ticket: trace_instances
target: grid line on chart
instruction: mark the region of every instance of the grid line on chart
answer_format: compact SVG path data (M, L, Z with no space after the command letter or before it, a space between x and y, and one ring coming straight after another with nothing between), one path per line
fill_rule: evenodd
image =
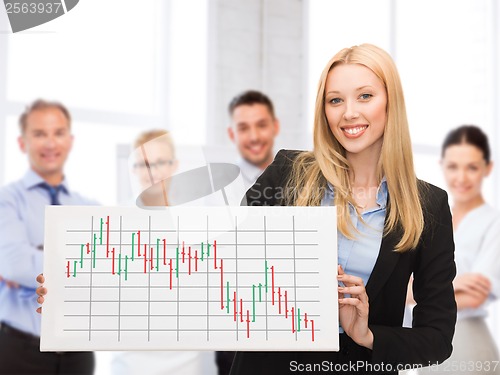
M239 338L239 327L238 320L236 316L236 305L238 300L239 294L238 273L237 274L238 268L238 229L237 216L235 216L235 232L234 230L235 236L235 270L236 272L235 277L235 281L236 285L235 288L235 292L233 300L233 302L234 308L233 306L234 317L236 332L236 339L238 342Z
M291 229L270 229L268 219L264 214L259 230L240 228L238 215L234 217L233 229L221 230L210 229L210 219L206 214L206 229L181 229L181 216L176 216L176 230L166 228L160 230L153 226L152 215L147 215L147 228L130 229L130 223L125 223L121 214L116 222L108 215L98 221L95 229L96 218L92 214L90 230L66 229L67 236L80 239L66 242L68 254L65 258L67 283L64 287L72 296L63 300L67 309L62 316L69 318L88 317L88 341L93 340L93 332L117 332L117 340L122 341L122 332L147 332L147 342L152 340L151 332L175 332L179 342L184 332L206 332L206 341L210 341L214 332L234 332L236 341L251 338L251 332L264 332L266 341L271 340L271 332L291 332L296 342L301 331L308 331L314 343L314 333L321 332L321 327L312 325L321 315L309 310L321 302L320 298L311 298L308 291L318 291L320 286L307 283L318 283L319 271L315 265L321 258L307 252L319 246L307 236L317 234L317 230L296 229L295 216L291 216ZM135 328L127 322L127 318L147 317L147 329ZM175 324L170 328L158 328L158 323L151 319L175 317ZM204 328L194 326L200 323L193 321L194 327L189 327L186 318L206 317ZM88 315L72 312L72 305L88 304ZM224 317L235 322L232 329L222 327L212 319L219 320ZM102 314L103 305L117 303L118 313ZM103 328L104 318L117 318L117 329ZM159 305L166 306L175 305L175 313L159 312ZM192 314L198 303L205 304L205 314ZM234 235L234 241L220 240L213 236ZM145 313L134 313L142 304L148 305ZM89 291L89 299L81 298L78 290ZM87 250L89 268L83 264L85 245ZM88 286L70 282L74 280L85 280L88 276ZM81 332L82 328L64 327L64 331ZM136 285L140 277L147 277L147 284ZM147 288L147 298L137 298L141 291ZM81 235L90 234L90 241L82 243ZM206 236L200 241L192 240L199 234ZM171 241L169 234L176 233L176 243ZM190 242L181 236L186 233L192 236ZM74 248L80 248L80 257L76 256ZM163 243L163 258L160 254L160 243ZM302 242L297 242L296 235L301 235ZM197 290L205 290L202 298ZM113 297L113 290L117 290L117 298ZM249 250L256 257L248 257ZM108 280L117 280L117 285L113 284ZM303 285L297 282L299 276L302 281ZM129 304L137 304L136 309ZM305 327L300 326L305 320Z
M179 333L180 326L179 321L180 317L179 308L180 308L179 297L180 290L179 279L178 275L179 275L179 258L180 236L180 218L178 215L177 220L177 226L176 230L177 238L177 249L176 254L177 258L176 265L176 272L177 278L176 276L177 292L177 299L176 303L177 311L176 318L177 316L176 323L177 341L181 340L180 339L180 331Z
M210 296L209 289L210 282L209 279L209 264L210 263L206 262L207 274L206 284L207 288L206 302L207 330L206 328L207 334L206 338L208 342L210 339L210 302L209 294ZM209 217L207 214L206 219L206 241L208 247L209 239ZM202 246L201 252L202 259L204 258L203 247L203 243Z
M118 300L118 341L121 341L121 331L120 327L121 321L121 315L120 317L121 311L121 285L122 279L123 278L119 277L119 282L118 295L119 293ZM121 264L122 251L122 244L121 246L122 238L122 215L120 215L120 247L119 256L120 262ZM119 267L119 275L121 271L121 265Z
M150 332L151 326L150 328L151 307L151 287L150 289L151 283L151 271L153 256L152 251L153 253L153 249L151 247L151 216L148 216L148 229L149 233L148 240L148 249L151 248L150 257L150 261L151 263L149 268L148 266L148 341L150 341Z
M88 340L91 341L92 325L92 274L93 264L92 255L90 258L90 278L89 299L89 324L88 331L89 333ZM92 249L92 253L95 258L95 236L93 232L93 224L94 216L92 216L91 219L91 233ZM89 251L89 247L87 244L87 251Z

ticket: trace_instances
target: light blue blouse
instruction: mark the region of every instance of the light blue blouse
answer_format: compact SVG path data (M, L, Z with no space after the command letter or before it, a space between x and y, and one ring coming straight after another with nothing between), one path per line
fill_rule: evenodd
M376 201L378 207L371 208L361 213L364 224L358 217L355 207L349 204L350 216L355 228L360 233L353 233L355 239L348 239L338 230L338 264L341 265L345 273L362 278L365 287L369 279L377 259L380 250L386 214L386 209L388 194L386 178L384 176L377 190ZM328 182L328 187L321 203L321 206L334 205L334 193L333 188ZM339 326L340 332L344 331Z

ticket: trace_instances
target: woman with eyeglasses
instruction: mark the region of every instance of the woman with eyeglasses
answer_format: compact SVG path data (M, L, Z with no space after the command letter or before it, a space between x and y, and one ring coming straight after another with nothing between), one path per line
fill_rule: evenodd
M164 130L150 130L142 133L135 139L133 156L134 160L133 167L133 175L136 181L133 181L133 185L139 185L140 193L136 203L141 207L168 206L171 199L169 192L170 188L169 178L177 171L178 165L178 161L175 154L175 146L170 133Z

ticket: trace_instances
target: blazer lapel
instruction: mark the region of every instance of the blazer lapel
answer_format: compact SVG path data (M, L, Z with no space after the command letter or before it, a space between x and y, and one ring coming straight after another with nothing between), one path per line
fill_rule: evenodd
M400 254L394 251L395 246L401 237L400 231L393 231L382 238L379 254L372 272L366 286L367 293L370 300L374 300L385 284L390 276L399 259Z

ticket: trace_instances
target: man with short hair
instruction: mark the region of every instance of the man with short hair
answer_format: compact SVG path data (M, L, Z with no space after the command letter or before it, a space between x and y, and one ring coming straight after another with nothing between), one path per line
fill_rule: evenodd
M94 355L90 352L71 352L65 353L39 352L41 317L36 312L38 305L35 290L37 286L36 277L42 272L43 264L44 215L46 205L83 205L96 204L71 191L64 176L63 168L72 147L71 118L67 109L60 103L37 100L29 106L21 116L19 123L21 132L18 141L21 150L27 155L30 167L23 178L0 189L0 273L1 277L0 288L0 374L92 374L94 369Z
M279 134L280 124L274 113L274 107L270 99L264 94L258 91L250 90L242 93L234 97L228 107L231 123L228 129L228 134L231 140L236 144L241 160L238 162L245 185L246 189L250 188L265 169L274 160L274 153L273 149L275 137Z
M280 124L274 113L274 107L272 102L269 97L259 91L249 90L241 93L233 98L228 107L231 123L228 129L228 134L231 140L236 144L241 159L238 162L245 187L245 189L249 189L256 181L261 174L272 162L274 158L274 139L279 134L280 128ZM228 375L234 358L235 352L222 351L224 352L216 352L216 360L219 375Z

